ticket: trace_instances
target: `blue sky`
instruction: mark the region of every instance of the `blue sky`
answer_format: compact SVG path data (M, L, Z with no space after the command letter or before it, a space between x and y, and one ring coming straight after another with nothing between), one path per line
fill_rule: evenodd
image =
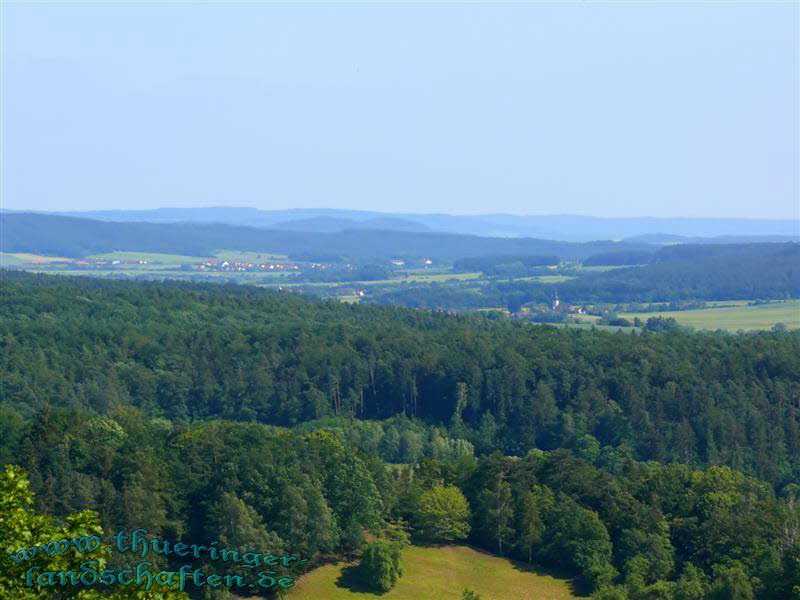
M797 218L797 167L798 5L794 2L469 3L186 3L182 2L2 3L2 203L5 208L53 210L177 206L336 207L408 212L579 214L603 216L695 216Z

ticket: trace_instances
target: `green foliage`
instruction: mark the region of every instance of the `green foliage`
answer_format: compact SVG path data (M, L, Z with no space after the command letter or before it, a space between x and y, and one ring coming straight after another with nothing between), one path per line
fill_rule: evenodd
M596 588L609 583L618 575L611 564L611 554L612 548L609 535L604 525L595 512L582 507L569 497L560 495L548 516L548 525L547 532L541 552L556 561L578 571L589 585Z
M788 600L800 600L800 545L796 544L786 550L782 558L781 570L780 575L776 577L767 585L767 589L773 591L776 597L782 597Z
M560 274L571 277L557 286L561 301L572 304L604 304L666 302L695 302L699 300L749 300L753 298L786 299L800 297L800 273L794 268L800 256L800 245L793 243L780 244L767 243L763 244L746 244L674 245L660 248L647 265L594 272L561 269ZM513 281L493 278L476 286L475 282L445 285L394 286L383 291L374 301L411 307L452 309L506 306L516 309L527 303L550 305L553 293L552 285L524 279ZM519 268L507 264L509 274L520 275Z
M597 332L524 327L518 322L475 319L371 306L341 306L246 287L56 279L9 273L0 282L4 299L0 311L0 381L4 394L0 455L12 461L23 460L38 487L32 458L19 450L21 430L35 408L48 401L53 408L68 406L84 410L97 443L79 459L102 453L107 445L124 444L105 423L90 420L132 404L149 416L176 422L219 418L291 426L310 421L308 428L330 429L347 445L380 455L389 462L410 463L425 457L447 460L496 450L521 456L532 448L577 448L588 459L599 449L600 457L629 448L632 458L697 465L724 464L774 483L790 481L800 469L800 415L792 397L800 364L800 333L729 336L681 333L627 336ZM153 479L131 483L129 506L158 483ZM47 452L66 451L59 439Z
M752 584L746 570L739 564L734 563L730 566L714 568L715 576L708 596L709 600L752 600L754 597L754 592Z
M469 589L464 589L462 595L462 600L482 600L482 597L477 593Z
M376 540L366 546L358 569L361 580L370 587L380 592L386 592L392 588L403 574L401 563L401 549L399 544L383 540Z
M122 587L106 595L83 586L41 586L36 584L35 575L45 572L73 571L81 573L81 564L87 561L96 561L95 570L99 572L105 568L110 553L100 544L95 550L80 552L73 546L65 552L51 555L42 549L43 545L60 540L97 536L102 540L103 533L96 514L92 511L83 511L67 516L61 524L50 517L37 514L31 509L34 499L27 476L21 468L7 464L0 476L0 589L0 597L17 600L36 600L45 596L49 598L76 598L90 600L105 598L121 600L172 600L189 599L186 595L178 591L155 590L146 591ZM10 557L22 549L29 550L32 558L26 561L13 561ZM31 587L26 584L26 573L30 571L33 575ZM29 549L39 546L38 552Z
M703 572L695 566L691 564L687 564L681 576L677 581L674 595L676 600L702 600L705 596L708 585L707 578Z
M592 594L592 600L628 600L629 596L626 590L623 586L616 586L606 585L601 587Z
M409 527L407 523L401 519L396 521L390 522L384 527L381 533L382 537L387 541L397 545L401 549L408 547L411 542L411 538L408 532Z
M645 324L645 329L652 332L671 331L678 329L680 324L672 317L649 317Z
M483 489L479 495L476 509L481 515L482 537L488 541L491 540L491 547L501 555L504 553L503 544L513 537L514 531L514 511L511 486L500 477L493 484Z
M621 553L639 559L635 565L635 574L645 583L649 584L659 580L669 578L674 568L674 548L669 538L669 527L665 521L661 521L658 525L659 532L655 533L649 533L640 529L627 529L622 532L619 543Z
M16 503L8 523L39 523L31 531L148 528L153 534L200 545L216 538L228 545L292 552L313 562L352 557L369 531L402 546L406 520L418 536L431 541L461 540L516 559L564 568L595 590L649 600L725 598L790 599L800 596L800 516L796 481L800 470L800 420L796 400L800 369L800 335L791 332L738 336L684 333L628 335L568 331L378 307L348 307L238 288L52 280L14 275L3 279L0 312L0 456L27 469L36 504L9 490L0 502ZM10 548L26 527L6 531L3 543ZM84 521L73 514L88 508L97 513Z
M205 530L212 539L219 541L222 546L230 548L241 548L256 549L280 556L285 550L285 543L274 533L268 531L257 511L230 492L224 492L218 501L212 504L209 510L208 524Z
M453 541L463 539L467 536L470 530L469 520L470 512L467 500L457 487L437 485L421 494L419 506L414 525L417 532L422 538L433 541Z

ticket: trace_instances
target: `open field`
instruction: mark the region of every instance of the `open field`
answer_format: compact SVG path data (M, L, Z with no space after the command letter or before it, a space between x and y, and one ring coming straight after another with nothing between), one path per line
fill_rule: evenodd
M542 275L538 276L523 277L514 279L512 281L534 281L540 283L547 284L560 283L571 280L576 278L575 276L561 275Z
M767 304L748 306L743 301L725 302L714 302L720 307L681 311L670 311L647 313L621 313L620 316L630 319L637 317L643 320L656 316L675 318L680 324L694 327L698 329L707 329L712 330L721 329L733 331L744 330L764 330L769 329L776 323L783 323L791 329L800 329L800 300L789 300Z
M548 284L565 282L575 278L576 277L561 275L545 275L543 276L538 276L533 278L533 280L542 283L546 283Z
M256 252L229 250L222 249L215 251L214 256L221 260L244 262L256 262L272 260L286 260L288 255L280 254L274 254L266 252Z
M344 285L362 287L376 285L388 285L417 282L445 282L449 280L467 281L480 278L481 273L461 273L457 274L449 273L439 273L427 275L402 275L391 279L375 280L351 281L317 282L304 282L300 281L288 283L276 282L274 285L280 285L283 287L299 287L303 286L316 287L332 287ZM265 286L273 285L272 283L266 283Z
M578 267L577 266L577 270L587 272L602 272L614 270L618 269L629 268L642 265L608 265L586 266L582 265Z
M92 259L99 259L129 261L136 261L141 260L150 263L157 263L174 265L178 265L186 263L198 263L208 259L209 257L188 256L184 255L136 252L116 251L115 252L96 254L86 257Z
M467 546L424 547L413 546L403 551L402 563L405 574L394 588L385 594L378 594L362 588L353 582L352 571L345 562L321 567L302 577L286 597L292 600L347 600L384 598L388 600L460 600L464 589L468 588L482 595L485 600L565 600L578 597L572 589L570 581L532 570L530 566L476 550Z
M69 262L75 259L60 257L55 257L24 253L0 253L0 266L16 266L32 264L43 264Z
M477 272L456 273L448 272L442 272L438 273L427 274L423 273L410 273L401 275L400 277L387 280L387 283L408 281L409 282L442 282L450 280L456 280L460 281L477 279L481 278L481 273Z

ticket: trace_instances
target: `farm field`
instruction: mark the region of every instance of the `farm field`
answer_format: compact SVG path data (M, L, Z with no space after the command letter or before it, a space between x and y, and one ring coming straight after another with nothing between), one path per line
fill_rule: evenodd
M619 269L629 268L642 265L604 265L590 266L580 265L577 270L585 272L604 272Z
M428 274L420 273L412 273L404 274L395 279L388 280L388 282L392 282L396 281L401 282L405 281L412 282L442 282L450 280L456 280L461 281L479 279L482 275L478 272L455 273L449 272L441 272Z
M479 551L467 546L422 547L413 546L404 550L402 562L405 574L393 589L384 594L377 594L352 583L353 577L346 563L322 566L301 578L286 597L292 600L348 600L384 598L388 600L460 600L465 588L473 590L487 600L565 600L578 597L573 590L570 581L532 570L528 565Z
M512 280L515 281L533 281L545 284L560 283L571 280L576 278L575 276L561 275L538 275L540 276L521 277Z
M271 260L286 260L288 257L284 254L275 254L264 252L255 252L231 250L222 249L215 252L214 257L223 260L243 262L255 262Z
M186 263L193 263L202 262L210 257L187 256L185 255L153 253L115 251L115 252L95 254L86 257L92 259L99 259L129 261L136 261L141 260L150 263L157 263L173 265L178 265Z
M32 264L37 264L60 263L74 260L70 258L46 256L27 253L4 253L0 252L0 266L18 266Z
M401 275L397 277L389 279L336 282L298 282L286 283L276 282L275 285L279 284L283 287L332 287L344 285L361 287L379 285L388 285L417 282L445 282L449 280L465 281L479 279L481 275L480 273L437 273L428 275ZM267 286L274 285L269 283L262 285Z
M221 260L244 262L255 262L271 260L285 260L288 256L268 253L228 250L218 250L211 256L189 256L185 255L119 251L92 255L86 258L126 260L143 260L165 264L178 265L185 263L197 263L213 258Z
M732 331L744 330L748 331L769 329L777 323L783 323L790 329L800 329L800 300L789 300L781 302L774 302L767 304L749 306L742 301L722 302L714 302L720 307L681 311L671 311L647 313L621 313L620 316L630 319L637 317L643 320L656 316L675 318L678 323L700 329L716 330L721 329Z

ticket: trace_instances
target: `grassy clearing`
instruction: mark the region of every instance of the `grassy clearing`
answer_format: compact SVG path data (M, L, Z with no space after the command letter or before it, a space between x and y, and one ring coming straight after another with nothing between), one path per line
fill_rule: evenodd
M187 256L185 255L153 253L115 251L115 252L96 254L86 257L92 259L99 259L129 261L137 261L141 260L150 263L157 263L174 265L178 265L186 263L198 263L206 260L210 257Z
M376 594L353 583L352 571L346 563L322 566L301 578L287 596L291 600L347 600L384 598L388 600L460 600L464 588L470 588L487 600L565 600L578 597L573 590L570 580L558 578L533 569L528 565L482 552L466 546L425 547L413 546L404 550L402 562L405 574L394 588L385 594Z
M691 326L697 329L715 330L720 329L732 331L744 330L748 331L769 329L775 324L781 322L791 329L800 329L800 300L790 300L781 302L750 306L740 301L732 302L714 302L720 307L682 311L671 311L648 313L625 313L620 315L626 318L631 319L638 317L643 320L653 316L674 317L680 324Z

